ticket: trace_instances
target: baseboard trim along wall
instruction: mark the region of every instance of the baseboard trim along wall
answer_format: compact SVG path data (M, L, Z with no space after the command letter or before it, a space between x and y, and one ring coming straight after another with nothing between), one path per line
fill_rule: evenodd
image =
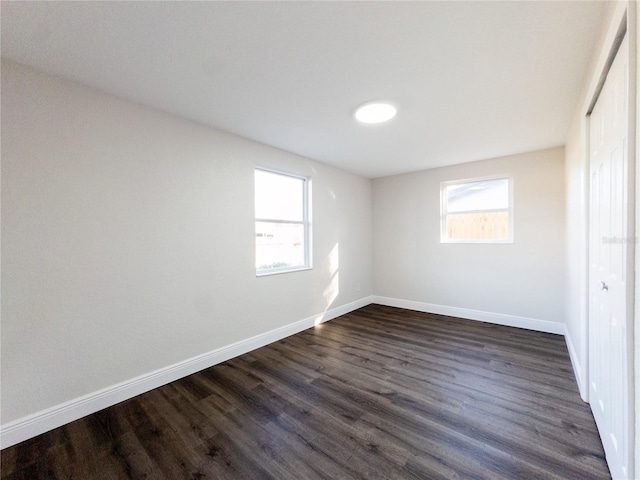
M565 335L565 325L562 323L511 315L481 311L477 310L426 303L380 296L372 296L372 303L418 311L481 321L489 323L527 329L549 333Z
M13 445L133 397L243 354L287 337L319 324L330 320L372 303L372 297L365 297L327 311L232 344L112 386L14 421L0 427L0 447L5 448Z

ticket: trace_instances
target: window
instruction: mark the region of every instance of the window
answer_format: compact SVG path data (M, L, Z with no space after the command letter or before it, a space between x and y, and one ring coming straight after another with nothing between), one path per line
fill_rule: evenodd
M311 268L310 255L310 236L308 178L260 169L255 169L255 258L257 275L280 273Z
M511 186L512 182L510 177L479 179L441 183L441 243L513 243L513 212Z

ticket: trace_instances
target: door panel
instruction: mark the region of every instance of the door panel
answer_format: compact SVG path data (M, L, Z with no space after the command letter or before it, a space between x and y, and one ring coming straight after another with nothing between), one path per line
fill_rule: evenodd
M626 326L631 314L630 301L632 295L628 281L627 258L634 239L628 221L629 190L627 142L628 118L628 71L627 67L628 43L626 38L620 47L590 118L590 221L589 276L590 280L589 323L589 392L591 406L605 450L608 463L614 478L627 478L629 473L630 401L628 386L628 359Z

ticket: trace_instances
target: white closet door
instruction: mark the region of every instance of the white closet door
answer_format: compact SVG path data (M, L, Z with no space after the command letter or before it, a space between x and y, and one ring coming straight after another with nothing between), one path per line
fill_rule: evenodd
M632 297L629 283L634 272L628 270L628 255L634 246L633 233L629 230L628 213L628 98L628 42L625 38L612 65L601 93L593 110L590 123L590 185L591 189L590 212L590 240L589 373L589 396L591 406L605 450L608 463L614 478L628 478L630 473L630 460L629 445L631 429L627 327L631 312L629 301Z

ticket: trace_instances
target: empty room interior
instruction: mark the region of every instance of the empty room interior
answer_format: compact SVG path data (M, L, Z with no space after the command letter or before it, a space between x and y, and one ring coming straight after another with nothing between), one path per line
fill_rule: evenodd
M1 270L0 431L1 479L516 479L639 479L640 469L640 282L636 282L640 196L636 190L638 22L636 1L576 2L88 2L1 2Z

